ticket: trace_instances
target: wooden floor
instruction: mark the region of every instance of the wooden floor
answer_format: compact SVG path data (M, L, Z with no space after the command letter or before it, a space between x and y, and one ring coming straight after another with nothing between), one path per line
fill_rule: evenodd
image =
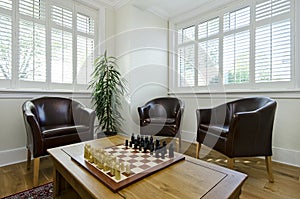
M261 198L287 199L291 198L296 199L296 198L300 199L300 168L277 163L273 163L273 172L275 180L275 183L269 183L267 179L267 174L264 159L256 158L241 158L236 161L234 169L247 174L248 178L245 183L242 189L241 199L256 198L254 199ZM0 198L5 197L5 196L32 188L32 166L30 170L26 170L26 162L22 163L16 164L10 166L0 167ZM201 147L200 159L223 166L226 166L226 158L222 155L205 147ZM40 169L39 184L44 184L52 181L52 165L50 157L41 158ZM195 157L195 145L193 144L183 143L182 148L185 154Z

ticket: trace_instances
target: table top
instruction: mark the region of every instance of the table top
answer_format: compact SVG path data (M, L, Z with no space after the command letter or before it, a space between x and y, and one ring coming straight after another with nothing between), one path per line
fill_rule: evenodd
M84 144L88 143L101 146L103 148L112 146L122 144L126 138L117 134L116 136L108 137L90 141L70 145L47 150L53 158L55 167L75 190L80 195L84 198L106 198L110 197L115 198L186 198L234 198L239 196L243 182L247 179L247 175L197 159L185 155L185 160L179 162L153 174L141 180L122 189L115 193L113 192L85 169L74 162L68 154L76 156L83 153ZM66 150L69 154L65 153Z

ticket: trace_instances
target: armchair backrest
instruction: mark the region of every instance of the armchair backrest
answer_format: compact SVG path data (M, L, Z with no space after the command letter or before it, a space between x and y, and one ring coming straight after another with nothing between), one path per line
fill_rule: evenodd
M274 100L271 99L266 97L251 97L247 98L244 98L234 101L228 103L229 109L230 109L232 114L239 112L250 111L254 111L274 101Z
M47 126L65 124L74 124L74 122L72 108L75 104L75 107L78 102L72 100L72 99L60 97L42 97L33 99L28 103L33 103L30 106L32 112L36 117L38 121L41 126Z
M181 108L182 106L182 102L178 98L168 97L163 97L161 98L157 98L149 101L144 105L149 107L149 113L148 113L150 117L160 117L165 116L168 118L175 118L176 116L176 115Z

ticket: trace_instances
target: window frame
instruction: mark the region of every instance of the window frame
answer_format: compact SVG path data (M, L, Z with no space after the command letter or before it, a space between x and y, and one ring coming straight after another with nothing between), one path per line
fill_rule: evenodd
M255 47L255 32L256 28L254 23L255 21L255 14L252 13L255 9L255 2L248 0L236 0L225 5L215 4L217 5L209 5L213 8L207 10L201 9L196 13L189 13L180 17L174 18L170 20L169 43L170 52L169 55L169 87L170 93L204 93L233 92L253 92L286 90L299 90L300 80L297 80L297 71L300 71L296 67L299 59L296 58L296 54L300 54L296 46L296 42L299 43L299 38L296 37L296 30L299 29L296 23L299 19L300 14L297 15L295 7L300 8L300 2L291 0L291 9L290 13L291 29L291 82L268 82L258 83L252 82L255 78L254 72L255 54L254 45ZM195 27L204 22L215 18L219 17L220 40L219 53L219 84L204 86L180 87L178 78L179 68L177 61L178 55L177 31L183 28L195 25ZM249 79L250 83L245 84L223 85L223 41L225 33L223 30L223 25L224 13L234 11L245 7L250 5L250 60L249 58L250 65L250 72ZM195 55L195 65L198 69L198 59ZM194 45L198 44L199 40L194 40ZM194 78L197 79L197 73ZM195 28L195 32L197 32L197 28Z
M45 0L46 19L45 21L46 43L45 53L46 53L46 82L25 81L19 79L19 64L18 66L19 54L18 56L19 50L18 44L19 36L19 29L20 17L18 5L20 0L13 0L13 7L11 11L10 11L12 19L12 42L11 46L12 50L12 60L11 64L12 68L12 72L11 79L0 79L0 90L25 91L39 91L50 90L80 92L91 92L87 90L88 84L77 84L76 80L77 78L77 56L76 45L78 32L76 23L77 13L84 14L94 18L94 50L93 50L95 58L100 51L99 47L100 41L105 37L104 33L100 33L99 29L104 27L101 25L105 23L105 8L102 6L95 3L90 4L83 1L78 2L74 0L63 1L55 0ZM54 26L51 25L51 20L50 16L51 12L51 5L66 7L72 10L72 19L73 27L71 32L73 37L72 42L73 46L72 51L72 66L73 70L72 79L73 79L72 83L55 83L51 82L51 31Z

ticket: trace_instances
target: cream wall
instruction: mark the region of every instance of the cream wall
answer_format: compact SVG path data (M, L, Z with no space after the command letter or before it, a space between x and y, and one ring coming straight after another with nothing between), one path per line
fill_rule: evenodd
M143 105L146 101L159 96L166 96L168 89L168 45L167 41L168 25L167 21L151 13L139 9L131 5L127 5L117 10L115 18L116 23L115 46L115 51L119 61L119 65L123 76L128 82L128 93L124 100L124 104L123 115L125 119L123 127L123 132L130 134L139 132L139 121L137 111L137 107Z

